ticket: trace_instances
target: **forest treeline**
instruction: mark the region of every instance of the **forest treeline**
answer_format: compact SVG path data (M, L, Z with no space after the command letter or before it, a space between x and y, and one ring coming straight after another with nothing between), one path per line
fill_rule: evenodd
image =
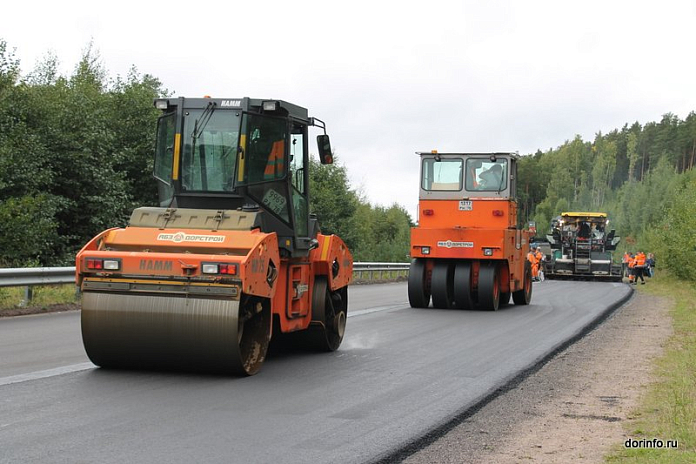
M110 79L96 52L90 46L70 76L60 76L58 58L49 55L29 74L21 75L19 61L4 41L0 39L0 267L17 267L74 265L74 254L94 235L107 228L125 225L134 207L158 205L156 184L152 176L156 122L160 112L153 107L153 99L168 95L159 79L133 68L127 76ZM337 233L344 239L358 261L407 261L411 219L405 209L395 204L390 207L373 206L349 185L346 168L339 164L321 166L317 161L310 164L312 201L311 209L319 218L324 233Z
M132 69L126 77L109 78L97 54L89 47L70 76L60 76L57 57L49 55L29 73L23 76L13 51L0 38L0 267L72 265L76 251L90 238L106 228L124 225L134 207L157 204L156 185L152 178L155 127L159 112L152 106L153 99L169 94L158 78ZM657 255L658 267L667 267L683 278L694 279L696 275L696 176L693 168L696 161L696 114L692 113L683 120L672 114L665 114L659 122L633 123L586 141L578 135L556 148L521 157L518 181L521 222L536 221L538 230L544 231L554 216L569 210L607 212L618 235L624 238L619 249L652 251ZM318 216L324 233L338 233L350 247L357 261L406 261L409 250L409 230L414 221L403 207L371 205L350 183L340 152L335 165L325 167L314 161L310 164L311 208Z
M692 112L683 120L672 114L665 114L659 122L637 123L627 124L606 134L597 133L592 141L585 141L578 135L557 148L523 157L519 167L518 193L523 217L535 222L540 233L549 230L551 220L563 211L592 211L609 213L610 225L622 239L619 252L641 250L655 253L660 266L669 268L682 279L696 280L696 172L693 168L696 163L696 113Z

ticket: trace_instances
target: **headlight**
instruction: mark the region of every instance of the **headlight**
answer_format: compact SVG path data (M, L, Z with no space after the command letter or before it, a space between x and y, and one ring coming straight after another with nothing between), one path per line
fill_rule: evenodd
M428 246L424 246L420 248L422 249L421 250L422 254L427 255L431 254L430 253L430 247Z

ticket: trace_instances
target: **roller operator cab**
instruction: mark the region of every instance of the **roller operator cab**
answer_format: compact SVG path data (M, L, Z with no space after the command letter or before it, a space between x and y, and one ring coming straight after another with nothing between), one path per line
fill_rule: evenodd
M309 117L306 109L283 101L242 98L173 98L154 101L163 114L158 121L154 173L159 189L160 206L135 209L126 228L109 229L96 236L79 252L76 262L77 281L82 291L82 336L88 357L101 367L187 369L224 372L248 375L256 373L265 359L271 336L285 334L295 342L328 351L337 350L343 338L347 314L347 288L352 276L352 255L339 237L320 233L317 218L309 214L309 126L319 126L324 132L316 137L321 164L332 163L330 143L322 121Z
M421 166L418 225L411 230L411 264L408 285L408 294L411 307L428 307L431 299L435 308L450 308L495 310L509 302L511 296L516 304L530 304L532 292L532 279L530 263L526 259L529 248L530 233L517 226L516 173L518 156L513 153L432 153L417 153L421 158Z

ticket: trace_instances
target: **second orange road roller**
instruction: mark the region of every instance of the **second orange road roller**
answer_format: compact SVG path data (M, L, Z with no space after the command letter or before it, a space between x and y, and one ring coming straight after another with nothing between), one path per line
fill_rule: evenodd
M347 286L351 282L353 261L350 251L338 236L321 234L317 218L309 213L309 126L318 126L324 133L317 136L319 159L324 165L332 162L330 144L323 121L309 117L306 109L284 101L243 98L165 98L154 101L163 114L158 121L154 173L159 190L160 206L136 208L127 226L103 231L86 244L76 257L76 278L82 294L82 338L91 362L103 367L203 370L243 375L255 374L264 362L272 336L295 334L294 341L325 351L337 350L344 336L348 306Z
M420 190L418 212L418 225L411 230L411 263L408 284L408 296L411 307L425 308L429 306L431 298L434 308L450 308L496 310L512 300L519 305L528 305L532 297L532 278L530 262L526 259L531 233L518 225L517 216L516 187L518 154L512 153L450 153L424 152L418 154L421 158Z

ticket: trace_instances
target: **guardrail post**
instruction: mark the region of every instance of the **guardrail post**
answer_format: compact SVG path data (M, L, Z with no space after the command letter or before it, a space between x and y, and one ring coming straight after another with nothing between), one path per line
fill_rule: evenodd
M24 299L20 302L19 306L24 307L28 305L31 301L33 297L33 288L30 286L25 286L24 289Z

